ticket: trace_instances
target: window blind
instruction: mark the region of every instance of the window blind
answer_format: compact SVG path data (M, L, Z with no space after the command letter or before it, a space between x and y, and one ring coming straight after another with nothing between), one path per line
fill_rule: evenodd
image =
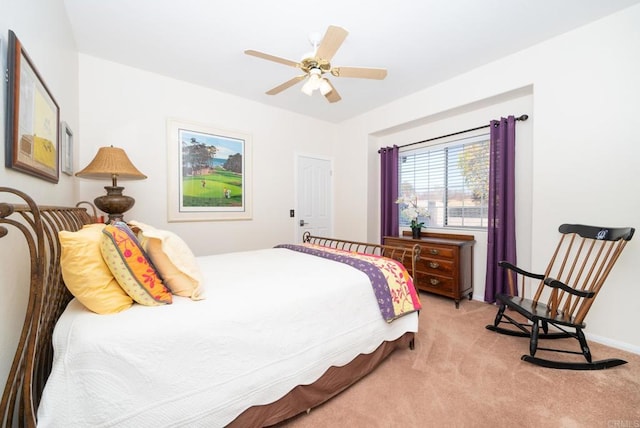
M399 158L399 192L401 196L415 197L419 206L426 208L430 214L424 223L431 227L486 227L487 215L488 182L489 164L489 134L485 134L453 141L443 144L419 147L401 151ZM411 219L406 219L400 215L400 226L407 226Z

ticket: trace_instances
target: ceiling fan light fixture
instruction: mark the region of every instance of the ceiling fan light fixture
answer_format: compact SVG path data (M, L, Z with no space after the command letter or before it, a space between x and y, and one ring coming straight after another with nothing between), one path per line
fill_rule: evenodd
M324 94L325 96L333 90L333 89L329 82L325 78L321 78L319 89L323 96Z
M319 89L321 86L322 81L321 77L321 71L318 69L312 69L309 73L309 77L307 81L303 86L301 90L307 95L311 96L314 90Z
M309 96L311 96L314 90L315 89L311 83L310 79L302 86L301 91L305 94Z

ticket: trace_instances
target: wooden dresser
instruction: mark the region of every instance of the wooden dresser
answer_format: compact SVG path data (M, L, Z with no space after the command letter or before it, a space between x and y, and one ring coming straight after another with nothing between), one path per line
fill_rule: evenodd
M458 309L460 300L466 295L471 300L473 291L473 247L476 239L471 235L464 235L422 232L421 239L412 239L410 230L401 237L394 237L388 236L384 237L384 245L411 247L418 242L421 247L421 255L416 267L414 283L419 290L442 295L454 299L456 308Z

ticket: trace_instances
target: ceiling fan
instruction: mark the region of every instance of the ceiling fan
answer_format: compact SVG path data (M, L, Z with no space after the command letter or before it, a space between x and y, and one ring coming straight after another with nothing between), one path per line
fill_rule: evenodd
M330 103L342 100L335 88L323 74L328 73L335 77L342 77L376 79L380 80L385 78L388 70L380 68L346 67L333 67L330 62L333 57L348 35L346 30L337 26L329 26L321 41L312 35L310 38L314 51L304 56L302 60L298 62L253 50L245 50L245 54L301 69L305 73L289 80L267 91L267 95L275 95L303 80L307 79L302 88L302 92L308 95L312 95L313 91L318 89Z

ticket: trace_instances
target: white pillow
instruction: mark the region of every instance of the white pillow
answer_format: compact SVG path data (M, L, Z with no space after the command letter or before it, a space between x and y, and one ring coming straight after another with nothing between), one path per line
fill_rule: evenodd
M202 289L203 277L199 266L194 255L186 243L177 235L170 231L161 230L137 221L128 221L130 225L138 228L137 236L140 243L161 275L163 282L175 295L189 297L193 300L199 300L204 298Z

